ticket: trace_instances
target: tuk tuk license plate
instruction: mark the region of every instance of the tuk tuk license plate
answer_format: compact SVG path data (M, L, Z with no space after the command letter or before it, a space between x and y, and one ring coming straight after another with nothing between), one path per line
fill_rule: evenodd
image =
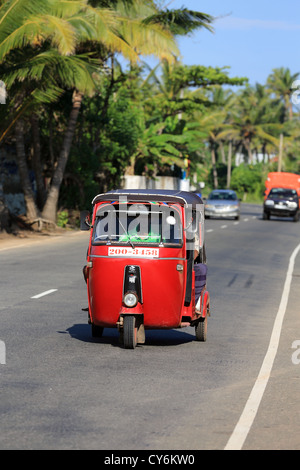
M112 256L137 257L141 257L148 258L159 257L159 249L157 248L148 248L137 247L133 249L134 248L128 247L109 247L108 250L108 256Z

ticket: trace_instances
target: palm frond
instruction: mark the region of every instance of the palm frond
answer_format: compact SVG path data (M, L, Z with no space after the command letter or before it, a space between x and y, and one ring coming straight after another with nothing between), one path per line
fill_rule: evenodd
M69 24L76 30L77 38L78 41L83 41L94 40L97 36L97 32L95 27L87 18L82 15L77 15L79 16L72 16L72 17L68 19Z
M145 56L154 55L158 57L162 60L166 60L169 62L175 62L175 57L180 55L180 51L175 40L173 35L165 28L158 24L151 24L141 23L140 19L125 19L121 21L121 33L125 40L129 43L131 47L135 49L139 55Z
M52 9L53 15L63 18L69 18L77 15L86 8L87 2L87 0L55 0L53 4Z
M45 40L50 39L51 44L56 47L59 53L63 55L68 55L74 52L76 45L77 39L75 30L72 26L67 20L63 18L59 18L53 15L45 15L36 19L40 20L42 31L41 35Z
M43 0L43 2L36 0L32 0L29 2L25 0L6 0L0 7L0 43L7 36L20 26L28 17L45 13L49 10L49 0Z
M97 33L96 40L101 43L110 50L120 53L125 57L135 63L138 59L138 55L132 45L122 33L122 28L120 19L116 13L116 12L110 9L100 8L94 8L87 4L86 11L87 17L94 27Z
M54 49L50 49L24 61L2 70L2 75L8 90L17 82L31 81L36 82L48 80L49 75L53 77L59 87L76 88L81 92L91 95L95 87L93 75L99 73L99 60L91 58L89 54L84 54L73 56L62 56Z
M12 49L22 48L28 45L39 45L48 39L55 46L56 46L59 52L64 55L70 54L74 51L76 43L76 32L70 23L64 19L58 18L51 15L36 15L29 18L21 25L10 34L0 41L0 63L4 58Z
M173 34L178 35L185 35L195 30L200 28L204 28L212 32L214 31L211 25L214 19L212 16L207 14L196 11L190 10L186 8L181 8L181 9L161 11L144 19L143 22L145 24L157 24L163 25L169 29Z

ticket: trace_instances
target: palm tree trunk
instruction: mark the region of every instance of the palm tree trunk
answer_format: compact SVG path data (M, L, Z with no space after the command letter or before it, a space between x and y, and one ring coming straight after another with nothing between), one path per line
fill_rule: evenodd
M227 171L227 188L230 189L231 183L231 176L232 158L232 140L229 141L228 154Z
M59 157L45 205L42 214L43 218L49 221L56 222L57 207L59 196L60 187L63 180L65 169L69 155L79 113L83 97L82 93L75 90L73 94L73 105L70 113L69 120L64 139L62 148Z
M223 164L226 164L226 160L224 147L223 142L219 142L220 149L221 153L222 161Z
M213 143L211 147L211 152L212 166L213 174L214 188L217 189L218 187L218 178L216 164L216 158L215 147Z
M130 164L128 165L127 166L125 170L125 175L134 175L135 169L135 161L136 163L135 155L134 155L130 157Z
M41 160L41 150L40 139L39 120L38 116L34 113L31 117L31 122L33 141L33 154L32 163L36 181L37 189L37 205L40 210L42 210L45 200L45 188L43 180Z
M248 156L248 164L252 164L253 162L253 157L251 149L251 141L249 137L248 136L245 140L245 145L247 150Z
M283 133L281 133L280 136L279 148L278 161L278 166L277 171L280 172L282 171L282 165L283 147Z
M6 205L4 197L3 189L3 185L1 179L1 174L0 176L0 233L5 230L5 231L9 232L9 211Z
M31 222L39 218L39 212L37 207L35 201L34 195L29 177L29 173L26 158L24 139L24 122L22 118L17 120L15 127L15 131L16 149L18 169L25 200L26 208L26 213L27 217Z
M49 148L50 160L51 168L55 167L54 166L54 159L53 140L53 112L54 111L50 110L49 117Z

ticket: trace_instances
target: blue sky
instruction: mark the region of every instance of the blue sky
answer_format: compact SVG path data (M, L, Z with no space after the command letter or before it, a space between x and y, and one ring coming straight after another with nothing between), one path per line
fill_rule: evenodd
M165 0L161 3L169 8L180 8L184 6L189 9L204 12L218 18L214 23L214 35L203 28L189 37L180 38L178 42L182 57L182 62L187 65L224 66L230 66L229 76L247 76L251 85L257 83L264 84L268 76L274 68L282 67L289 68L293 74L300 72L300 0L294 0L172 0Z

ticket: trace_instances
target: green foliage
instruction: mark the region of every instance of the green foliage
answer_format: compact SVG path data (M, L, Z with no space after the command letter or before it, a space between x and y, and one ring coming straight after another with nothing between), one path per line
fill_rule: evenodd
M117 85L113 94L108 97L108 106L106 112L103 112L105 104L105 98L102 84L99 89L99 93L92 99L86 98L84 102L83 111L77 133L78 144L73 146L66 169L66 177L61 190L60 204L66 207L83 209L88 207L95 194L119 185L126 168L130 163L130 158L136 151L144 130L143 114L139 106L132 101L129 89L121 85Z
M237 191L239 196L246 200L247 196L247 193L251 193L257 200L261 199L265 188L264 184L266 177L266 171L261 164L250 165L242 164L233 169L232 173L231 184L231 188Z
M130 158L136 151L144 130L143 114L138 104L131 100L129 91L123 87L109 100L109 107L106 115L102 121L101 130L99 138L99 149L97 153L99 156L99 165L111 181L111 185L120 184L120 179L124 173L126 168L130 163Z
M228 67L216 68L212 67L198 66L187 66L181 65L174 68L171 78L171 83L180 89L184 87L209 87L215 85L243 85L249 80L245 77L240 78L238 77L230 78L228 75Z
M227 184L227 165L221 162L217 162L216 168L218 176L218 182L219 188L225 189ZM213 172L212 167L209 172L209 174L207 178L207 182L210 188L214 188Z
M211 24L214 19L211 15L187 9L182 7L181 9L173 10L166 9L165 11L161 11L157 14L150 16L144 20L144 24L155 23L162 24L169 27L174 35L185 35L201 27L205 28L212 32L213 30Z
M62 228L65 228L67 226L68 220L68 211L67 211L63 210L65 211L60 211L57 216L57 225Z
M0 73L9 93L7 107L0 107L1 139L6 139L18 118L25 119L24 132L29 169L33 166L34 145L30 117L34 113L38 120L40 133L42 181L46 178L49 186L53 183L70 121L73 95L84 95L78 122L72 122L72 144L60 192L59 206L68 209L83 209L88 207L95 193L119 186L124 175L135 172L152 177L161 174L179 175L189 159L190 176L194 173L210 187L226 187L229 154L233 162L231 185L242 197L261 198L265 174L270 169L277 170L277 160L271 159L279 150L279 136L283 135L283 170L300 172L299 112L291 106L292 82L299 77L283 67L272 71L265 85L248 86L246 77L229 77L229 67L186 66L179 62L176 36L189 34L200 27L211 31L214 19L209 15L184 8L171 10L162 7L160 2L153 0L76 0L72 1L50 0L1 0L0 5ZM147 66L142 62L136 65L137 58L155 54L162 62L146 74ZM257 153L270 156L270 164L254 164ZM116 60L119 53L129 60L128 70L124 71ZM234 168L234 157L237 152L242 154L246 163ZM59 224L67 224L64 210L59 217ZM228 87L240 87L236 92Z

